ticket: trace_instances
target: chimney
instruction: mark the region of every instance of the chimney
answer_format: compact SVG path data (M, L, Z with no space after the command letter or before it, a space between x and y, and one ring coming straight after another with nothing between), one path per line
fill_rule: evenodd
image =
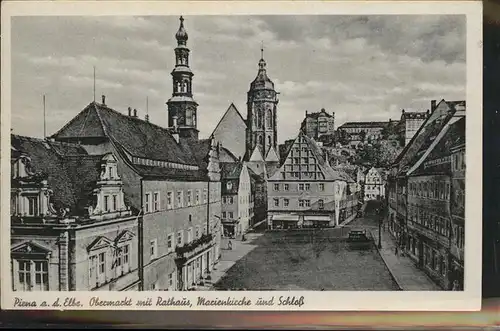
M105 95L102 95L102 104L105 105L106 105L105 100L106 96L105 98Z
M427 108L426 115L429 116L430 112L429 108L428 110Z
M431 100L431 108L430 110L431 112L434 111L434 110L436 106L436 100Z
M132 108L130 107L128 107L128 116L131 116L132 114Z
M133 117L137 117L137 111L134 107L133 112Z
M145 119L148 123L149 121L149 116L147 113L145 116Z
M403 108L402 110L402 114L405 114L405 110Z
M308 111L306 109L305 113L306 117L308 115Z

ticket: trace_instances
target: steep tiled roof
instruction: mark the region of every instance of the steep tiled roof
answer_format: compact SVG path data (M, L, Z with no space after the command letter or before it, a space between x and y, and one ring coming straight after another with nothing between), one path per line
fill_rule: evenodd
M197 165L197 161L193 154L189 152L189 148L184 148L174 139L169 130L139 118L125 115L110 108L105 105L92 102L81 112L63 128L52 136L58 140L85 138L90 137L107 137L111 139L128 153L134 156L151 159L178 163L192 165Z
M236 162L238 163L220 163L221 171L221 179L239 179L242 168L242 163L240 162Z
M422 124L410 141L404 148L392 164L398 166L400 170L414 163L425 151L430 145L437 135L453 116L457 110L465 109L465 101L446 101L442 99ZM446 108L440 108L442 105L446 105Z
M230 151L226 148L225 147L221 147L220 150L220 162L238 162L238 158Z
M11 135L11 143L15 149L24 153L31 158L31 166L34 172L39 172L46 175L49 187L53 190L53 196L51 200L53 202L56 209L67 208L75 212L81 211L88 203L91 196L92 187L96 182L98 178L100 170L100 161L103 155L88 155L82 148L77 145L58 142L56 143L45 140L25 136ZM72 155L64 155L60 154L61 150L68 151L72 151Z

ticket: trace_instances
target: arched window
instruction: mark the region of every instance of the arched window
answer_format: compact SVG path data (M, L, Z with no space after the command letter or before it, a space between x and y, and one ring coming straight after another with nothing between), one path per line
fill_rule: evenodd
M262 145L262 136L258 136L258 141L259 145Z
M271 137L269 134L268 139L268 144L270 147L271 143Z
M262 128L263 124L262 112L261 114L260 109L257 110L258 127L258 128Z

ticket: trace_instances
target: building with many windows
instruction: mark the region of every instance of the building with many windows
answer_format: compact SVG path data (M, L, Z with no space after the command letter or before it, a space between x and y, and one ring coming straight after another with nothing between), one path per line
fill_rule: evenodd
M393 122L346 122L337 129L338 131L342 131L348 134L350 142L350 145L355 146L362 142L367 141L379 140L382 136L383 131L389 124L389 123L393 124Z
M326 112L327 111L323 108L318 112L309 113L306 111L304 119L301 124L301 130L308 136L313 139L317 140L323 136L329 135L333 136L335 132L335 126L334 128L335 120L335 113L330 114Z
M416 134L398 157L392 169L388 184L389 196L388 218L390 231L396 237L401 248L439 285L445 289L460 289L463 284L463 272L460 276L460 258L464 259L457 245L453 249L453 242L459 242L464 239L460 227L463 223L460 219L452 216L463 211L464 201L452 203L453 190L452 186L453 178L463 178L464 173L453 169L452 160L454 152L453 146L461 146L465 136L465 101L448 101L442 100L422 125ZM457 181L455 186L464 184Z
M288 147L284 161L274 173L269 175L267 186L268 202L268 228L285 228L323 226L334 226L345 220L354 216L357 206L357 195L351 192L348 183L355 183L352 179L344 173L333 169L329 164L328 156L324 154L314 140L301 131L294 141Z
M118 168L115 154L107 152L92 155L79 145L11 135L11 164L12 168L11 189L11 258L12 286L14 291L88 291L92 290L107 291L138 290L140 282L138 263L138 221L124 200L122 174Z
M404 145L408 144L411 139L416 133L422 124L429 115L429 109L425 112L408 112L403 109L401 117L398 126L399 135L404 139Z
M238 237L244 234L252 224L254 213L254 197L252 191L250 174L245 161L235 163L221 163L221 185L222 197L221 218L225 237Z

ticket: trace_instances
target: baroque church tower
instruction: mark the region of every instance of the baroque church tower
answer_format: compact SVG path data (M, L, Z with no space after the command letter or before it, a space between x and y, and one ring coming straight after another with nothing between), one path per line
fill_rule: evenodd
M257 76L251 84L247 96L247 118L246 141L246 155L245 157L247 161L253 161L259 158L266 162L276 162L279 160L277 152L277 108L278 100L277 96L279 93L275 91L274 84L267 75L266 70L266 63L263 57L263 49L262 47Z
M190 51L187 46L188 35L184 27L184 19L181 15L179 28L175 36L177 40L177 46L175 49L175 66L172 72L173 90L172 97L167 101L168 113L168 126L178 131L180 137L198 139L197 120L197 102L193 99L192 88L192 82L193 74L189 66L189 55Z

